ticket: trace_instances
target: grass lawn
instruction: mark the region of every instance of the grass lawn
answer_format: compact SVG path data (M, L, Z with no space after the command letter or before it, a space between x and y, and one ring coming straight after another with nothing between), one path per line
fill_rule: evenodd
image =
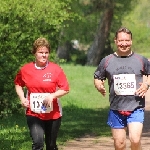
M70 65L64 64L66 65L61 65L65 72L69 81L70 85L70 93L62 98L61 97L61 101L63 108L63 114L62 123L58 137L58 145L63 144L68 140L88 134L99 136L110 136L110 129L106 123L107 119L107 115L109 107L108 94L108 90L107 91L107 95L104 97L101 96L95 88L93 84L93 74L96 68L97 67L77 66ZM15 114L1 120L0 125L0 150L31 150L31 141L25 119L24 114Z
M148 52L144 52L142 53L138 53L141 55L149 59L150 59L150 53Z

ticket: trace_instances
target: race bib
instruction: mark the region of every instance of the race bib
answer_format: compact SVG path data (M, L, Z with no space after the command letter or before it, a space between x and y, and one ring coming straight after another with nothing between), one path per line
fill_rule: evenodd
M135 74L118 74L120 75L115 75L113 76L114 82L114 92L115 90L116 95L135 95L136 87L136 83Z
M45 98L46 97L51 93L31 93L30 96L30 105L31 111L35 112L36 113L50 113L53 109L53 104L52 102L50 107L44 107L43 105L43 101Z

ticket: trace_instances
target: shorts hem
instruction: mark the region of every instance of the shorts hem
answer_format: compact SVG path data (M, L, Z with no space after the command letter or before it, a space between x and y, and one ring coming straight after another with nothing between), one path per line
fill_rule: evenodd
M142 123L143 125L144 121L130 121L126 124L128 124L133 122Z
M122 129L128 126L114 126L111 124L107 122L107 125L111 127L111 128L118 129Z

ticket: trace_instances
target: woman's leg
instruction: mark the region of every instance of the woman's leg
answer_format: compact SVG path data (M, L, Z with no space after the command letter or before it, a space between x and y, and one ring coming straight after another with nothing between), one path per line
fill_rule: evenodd
M59 119L51 120L46 121L45 126L45 136L46 150L58 150L56 143L57 137L58 132L61 124L61 118L57 118Z
M32 144L32 150L43 150L44 146L44 121L36 117L30 116L26 116L27 118L27 123L30 131L30 135L32 139L33 143Z

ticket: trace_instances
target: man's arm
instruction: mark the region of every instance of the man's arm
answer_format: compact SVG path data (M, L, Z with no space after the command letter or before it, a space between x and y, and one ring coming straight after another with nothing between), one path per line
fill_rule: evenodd
M136 90L136 94L137 94L142 97L144 97L146 93L150 86L150 74L149 76L148 74L147 79L144 80L144 79L143 78L144 82L143 80L143 83L138 83L140 84L140 88Z
M104 79L103 81L98 79L94 79L94 84L96 89L104 96L106 95L106 91L104 85L104 81L105 83Z
M147 80L145 82L146 86L147 84L147 89L149 89L150 87L150 75L148 75Z

